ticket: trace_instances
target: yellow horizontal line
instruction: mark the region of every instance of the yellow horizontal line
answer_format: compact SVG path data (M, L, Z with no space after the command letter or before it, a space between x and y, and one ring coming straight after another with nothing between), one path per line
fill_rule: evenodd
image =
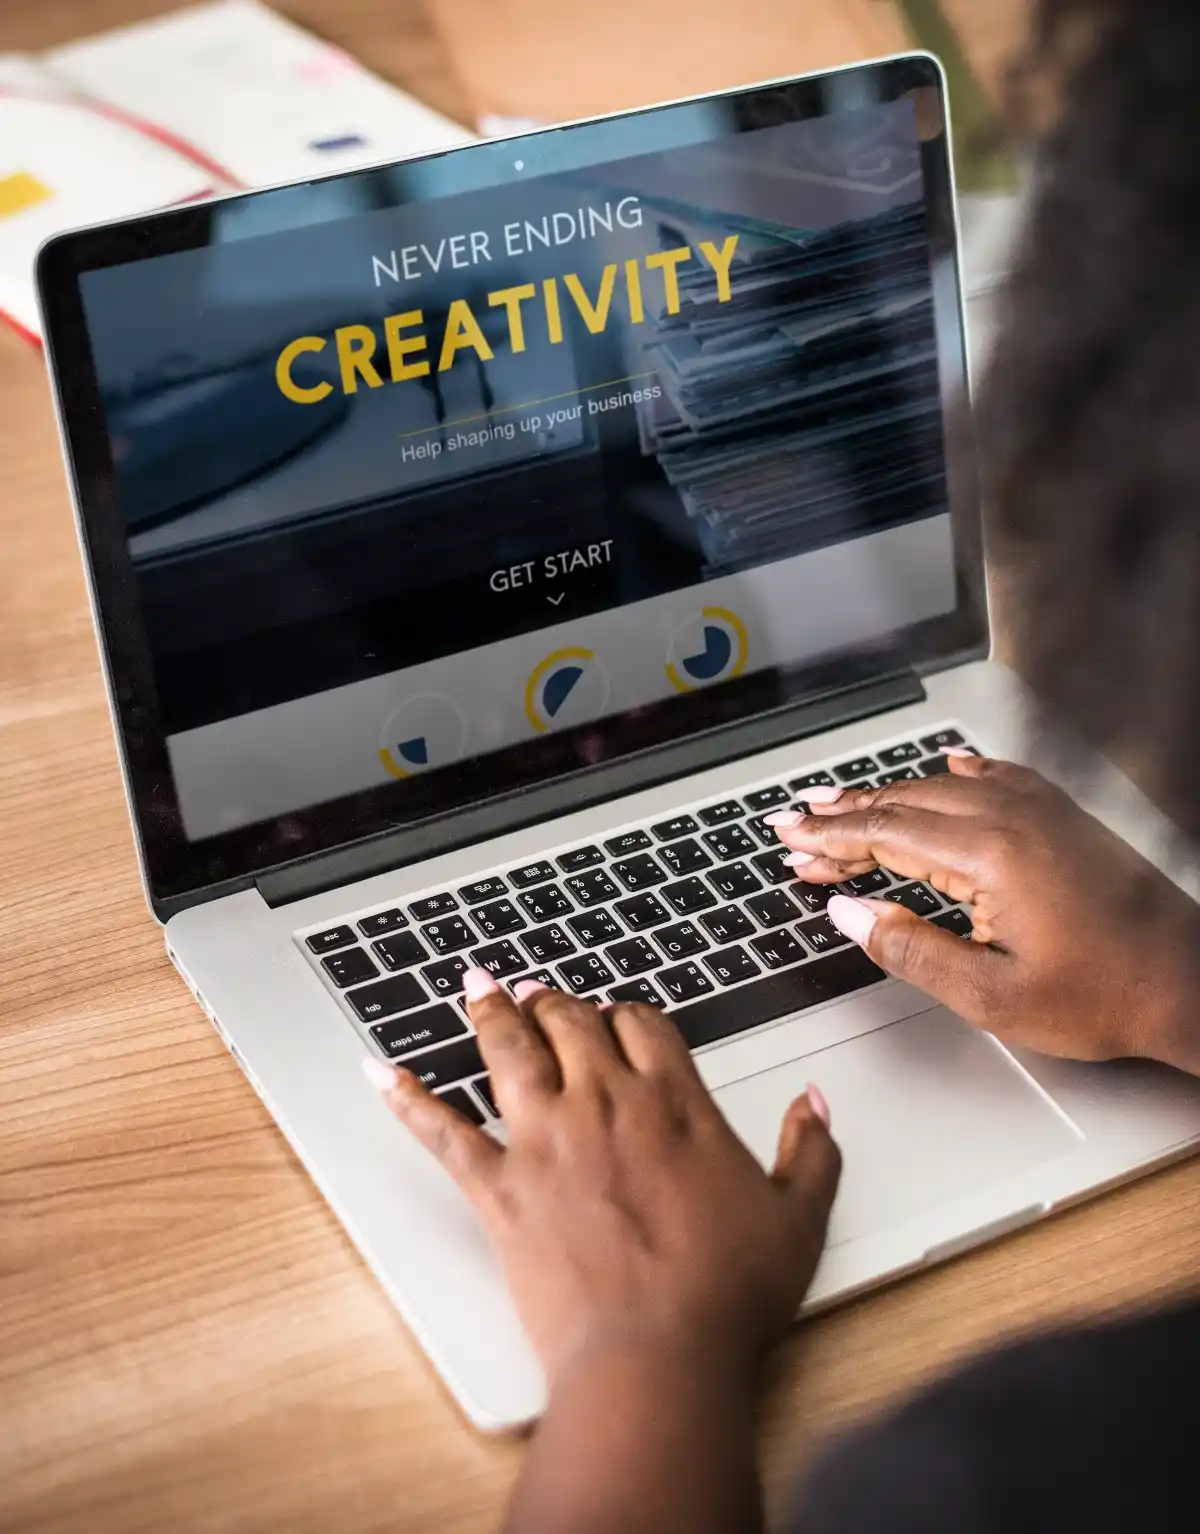
M451 428L478 421L490 420L499 415L527 410L562 399L569 398L654 376L656 369L578 389L569 390L562 393L483 413L400 434L398 440L405 440L413 436L445 431Z

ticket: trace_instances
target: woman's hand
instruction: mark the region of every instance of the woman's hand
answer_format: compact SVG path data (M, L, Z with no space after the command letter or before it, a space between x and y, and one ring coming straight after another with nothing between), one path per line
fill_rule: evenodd
M1200 1032L1193 1023L1198 906L1061 791L1031 770L966 754L950 754L950 774L876 789L818 791L809 815L775 819L779 836L794 853L798 878L813 883L841 881L880 866L906 878L920 880L973 909L973 941L965 941L887 901L832 897L829 917L885 970L923 989L1002 1040L1050 1054L1083 1059L1145 1056L1200 1070Z
M703 1360L726 1374L748 1379L760 1354L792 1321L818 1263L840 1170L823 1100L814 1088L795 1102L783 1120L774 1174L767 1175L728 1126L699 1077L677 1029L661 1012L644 1006L616 1004L606 1009L530 982L518 986L516 1002L481 969L464 976L471 1016L509 1137L505 1148L422 1087L414 1074L373 1061L367 1066L397 1117L444 1166L471 1202L503 1264L520 1315L553 1388L568 1370L609 1350Z

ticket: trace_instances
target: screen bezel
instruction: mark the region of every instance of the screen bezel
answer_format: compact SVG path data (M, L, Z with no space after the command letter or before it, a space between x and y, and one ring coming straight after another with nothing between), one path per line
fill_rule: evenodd
M987 655L989 640L978 492L973 469L948 473L959 577L957 610L894 635L842 662L766 670L709 690L481 757L399 785L387 784L191 844L184 834L158 711L153 673L83 311L79 280L86 271L206 246L215 204L207 202L57 236L39 254L38 279L46 341L100 644L149 899L158 914L251 884L256 877L349 845L443 819L451 846L454 820L463 810L560 782L576 804L603 797L603 764L645 757L649 782L654 748L766 715L787 716L795 705L910 671L930 671ZM853 88L855 74L870 75L871 100L890 100L922 87L937 89L945 131L922 146L933 256L954 273L958 335L939 333L939 344L960 350L961 377L968 376L945 80L936 58L914 54L448 150L402 162L437 176L439 198L476 188L512 186L570 164L628 158L642 133L671 136L672 120L702 102L719 101L736 112L745 132L769 122L821 117L830 86ZM303 228L307 183L242 194L236 200L272 198L296 219L277 228ZM948 440L962 432L955 399L942 398ZM323 183L371 176L379 166L320 178ZM396 207L429 199L429 192L396 200ZM772 118L786 103L793 116Z

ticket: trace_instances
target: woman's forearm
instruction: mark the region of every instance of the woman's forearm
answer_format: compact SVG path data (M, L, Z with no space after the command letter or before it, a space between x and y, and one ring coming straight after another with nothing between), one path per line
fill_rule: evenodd
M751 1406L752 1382L741 1367L727 1366L698 1349L663 1350L630 1344L628 1348L582 1359L557 1385L546 1415L537 1430L505 1526L505 1534L683 1534L757 1534L762 1527L761 1499L754 1453Z

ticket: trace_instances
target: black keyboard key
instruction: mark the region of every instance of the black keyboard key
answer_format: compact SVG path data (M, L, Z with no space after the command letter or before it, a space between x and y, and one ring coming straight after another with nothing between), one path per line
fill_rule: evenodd
M815 915L824 912L831 897L839 891L836 885L821 885L803 884L798 882L789 888L788 893L806 913Z
M897 745L881 749L876 754L881 766L888 769L894 768L918 759L922 754L920 749L914 742L904 742Z
M508 875L509 882L514 889L523 890L556 878L555 870L551 862L543 860L511 871Z
M405 931L379 940L373 946L375 953L381 958L386 969L396 971L409 968L413 965L424 961L430 956L414 932Z
M653 936L668 960L677 960L689 957L707 949L709 945L705 938L693 922L687 921L656 930Z
M596 954L583 954L558 966L557 972L567 989L576 994L583 994L612 983L615 977L606 964Z
M448 915L458 909L458 903L455 897L448 893L441 893L412 903L408 908L409 914L416 921L423 922Z
M784 862L785 858L790 855L787 846L781 846L776 849L759 854L752 859L753 866L758 870L765 882L771 885L778 885L795 880L795 870Z
M774 848L780 846L777 828L766 823L769 816L759 815L750 818L746 823L747 828L753 835L761 846Z
M652 835L660 842L669 842L696 833L701 827L692 815L680 815L651 826Z
M462 990L462 976L468 966L466 958L460 955L444 959L428 966L421 971L421 977L435 996L454 996Z
M887 977L857 946L841 952L762 979L733 991L725 991L674 1012L673 1017L690 1048L698 1048L824 1002L848 995Z
M735 825L705 833L703 840L721 862L726 862L747 856L757 850L757 844L743 828Z
M636 830L606 841L604 847L610 856L616 858L625 857L652 846L651 837L644 831Z
M612 871L628 891L636 891L651 887L663 882L667 876L658 863L648 854L641 854L612 865Z
M542 924L571 913L574 907L557 885L548 885L518 895L518 901L533 922Z
M761 889L763 883L746 864L736 864L722 868L706 877L719 896L727 900L740 899Z
M465 1087L453 1087L439 1094L440 1099L474 1124L482 1126L486 1121L486 1116Z
M610 1001L637 1003L662 1008L662 1000L652 984L645 977L611 988L609 992Z
M562 989L558 978L547 969L540 969L514 978L509 981L510 990L524 981L533 981L552 989Z
M565 881L565 887L580 906L587 907L613 899L622 893L604 869L594 869L585 873L569 878Z
M659 987L672 1006L691 1001L714 990L713 984L694 962L690 961L672 969L659 972L656 978Z
M472 1082L472 1088L483 1100L493 1116L497 1118L501 1117L496 1101L490 1076L485 1076Z
M846 881L840 886L843 892L854 897L871 897L889 888L892 881L882 869L876 869L868 873Z
M421 930L424 937L436 954L448 954L461 950L477 941L476 935L461 916L455 915L426 924Z
M727 987L753 978L761 974L760 967L741 946L734 946L706 956L702 962L721 987Z
M353 931L347 924L310 935L306 940L307 945L314 954L325 954L354 943L356 939Z
M715 911L700 916L699 923L716 944L722 945L736 942L753 935L756 930L755 926L742 910L736 906L726 906Z
M598 846L590 845L561 855L557 860L560 870L564 873L575 873L594 866L603 861L603 854Z
M950 771L948 758L943 755L938 755L920 763L919 768L920 773L923 777L927 778L939 775L948 775Z
M882 898L905 907L920 917L932 916L942 910L942 903L934 893L924 884L915 882L887 891Z
M973 931L973 923L968 913L960 909L954 909L932 918L932 923L963 938L970 938Z
M643 937L633 937L612 946L605 953L606 958L621 977L629 978L661 965L663 960Z
M343 989L350 986L357 985L378 975L379 969L364 950L356 948L322 959L322 965L336 986Z
M615 940L623 936L623 930L608 911L602 909L584 913L571 919L567 924L583 947L594 948Z
M504 899L471 911L472 917L482 936L488 939L497 938L521 929L526 925L524 920L510 900Z
M887 786L896 782L920 780L920 774L916 769L910 766L905 766L882 774L876 781L877 786Z
M819 770L789 781L789 787L792 792L798 794L807 789L820 786L837 786L835 778L827 770Z
M389 1057L394 1058L428 1046L441 1044L468 1032L466 1022L448 1005L438 1005L410 1015L400 1021L385 1023L371 1029L372 1036Z
M712 857L691 837L661 848L658 854L659 860L666 866L670 873L678 877L693 873L700 869L712 866Z
M575 946L559 925L555 923L524 934L518 941L535 963L544 965L566 957L575 952Z
M371 1023L399 1013L411 1011L426 1004L429 999L424 989L409 971L347 993L347 999L358 1017L364 1022Z
M670 919L670 914L660 901L651 893L619 901L613 908L629 929L635 932L650 928Z
M804 940L814 953L821 954L847 945L851 941L835 927L826 915L810 919L797 925L795 930Z
M759 924L765 928L772 928L784 925L797 919L799 913L795 903L791 899L786 891L775 890L746 900L745 907Z
M745 812L739 800L732 799L704 807L697 812L700 821L706 826L713 827L725 824L731 821L741 819Z
M785 805L790 801L791 796L788 790L781 785L775 785L744 795L744 802L747 809L752 812L759 813Z
M509 892L503 879L499 877L490 877L461 887L458 892L468 905L472 906L504 896Z
M783 969L808 957L806 950L786 928L780 928L770 933L751 941L750 947L766 967L771 970Z
M920 744L926 754L931 754L942 751L947 747L962 747L966 744L965 739L961 732L954 728L948 728L926 737L921 738Z
M880 767L872 756L862 756L836 766L833 770L837 778L843 783L850 783L865 777L878 773Z
M402 929L408 925L408 918L396 907L361 919L358 924L360 931L369 938L378 937Z
M427 1088L435 1090L479 1074L486 1069L476 1039L473 1035L441 1048L433 1049L407 1062L406 1067L414 1072ZM463 1022L461 1031L466 1032L466 1024ZM437 1010L450 1011L449 1007Z
M471 956L472 964L484 968L496 979L501 979L519 972L527 967L527 962L509 940L505 939L474 951Z
M678 915L690 915L710 908L717 904L717 898L709 888L700 879L693 877L665 886L661 892L661 897Z

